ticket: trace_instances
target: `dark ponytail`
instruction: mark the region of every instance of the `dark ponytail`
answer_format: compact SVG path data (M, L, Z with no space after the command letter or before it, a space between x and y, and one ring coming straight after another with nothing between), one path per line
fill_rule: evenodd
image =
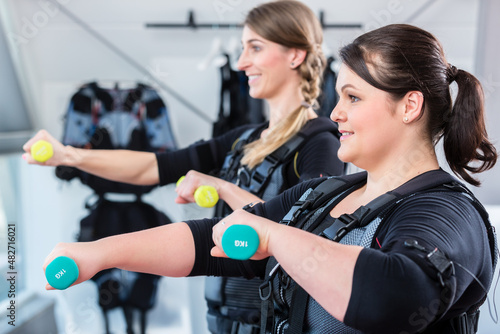
M457 70L454 66L450 65L447 70L447 79L449 83L455 81L458 87L457 95L450 114L445 124L443 134L443 145L446 158L452 170L467 182L475 186L481 185L479 181L471 176L469 173L479 173L489 169L495 165L497 158L497 153L495 148L488 139L484 118L484 94L480 82L471 74L462 70ZM475 160L481 162L470 167L469 163Z
M470 174L479 173L492 168L495 164L498 156L495 148L488 139L484 119L484 96L480 82L473 75L448 64L445 59L442 47L438 40L430 33L417 27L404 24L392 24L361 35L352 43L342 48L340 54L342 61L360 77L371 85L390 94L395 101L400 100L408 91L421 91L424 97L423 114L427 113L427 132L435 145L442 137L446 159L453 172L472 185L477 186L481 183ZM454 80L458 86L458 94L453 105L449 86Z

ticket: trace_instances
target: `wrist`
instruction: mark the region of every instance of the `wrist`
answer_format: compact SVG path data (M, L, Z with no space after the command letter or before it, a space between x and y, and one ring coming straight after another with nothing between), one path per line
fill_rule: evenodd
M67 144L64 148L62 160L62 165L67 166L73 167L77 167L79 166L82 159L82 154L84 150L68 145Z
M273 257L275 253L276 243L283 235L284 231L281 230L286 226L284 226L278 223L272 223L270 224L266 224L266 234L265 238L267 243L267 252Z
M99 270L103 270L111 268L120 268L123 264L120 256L127 252L120 248L120 243L116 241L114 237L106 237L92 242L92 246L94 251L94 255L93 255L95 262L99 269Z
M217 178L215 180L215 187L217 192L220 199L225 200L223 199L227 196L225 195L231 190L227 188L235 185L227 181Z

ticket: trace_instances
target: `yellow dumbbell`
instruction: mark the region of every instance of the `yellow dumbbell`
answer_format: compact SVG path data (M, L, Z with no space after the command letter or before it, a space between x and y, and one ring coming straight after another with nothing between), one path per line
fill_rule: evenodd
M34 159L39 162L44 162L50 159L53 155L53 149L52 145L48 142L44 140L39 140L33 144L31 148L31 154Z
M219 197L216 189L212 186L204 185L197 188L194 194L195 201L200 207L209 208L215 206L219 199ZM178 186L184 180L185 176L183 176L177 181L176 186Z

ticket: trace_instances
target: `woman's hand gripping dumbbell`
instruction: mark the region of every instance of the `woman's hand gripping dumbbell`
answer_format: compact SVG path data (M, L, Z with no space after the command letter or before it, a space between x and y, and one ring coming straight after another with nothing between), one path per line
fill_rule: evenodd
M251 227L247 225L235 224L227 228L227 229L222 238L222 245L225 255L233 259L244 260L251 258L255 253L259 245L259 238L257 232ZM215 205L219 199L217 191L215 187L208 185L201 185L196 188L193 196L197 204L202 207L211 207ZM195 178L194 185L200 184L201 173L191 172L191 177ZM185 176L182 176L176 183L177 188L185 180ZM201 180L206 180L203 176ZM193 187L191 184L189 187Z
M208 208L215 206L219 199L217 191L214 186L206 185L201 185L195 190L193 195L196 203L201 207ZM184 180L186 176L183 176L177 181L176 185L178 188Z
M25 152L22 157L27 163L32 164L48 166L70 166L68 159L68 152L75 150L72 147L63 145L45 130L41 130L23 145L22 149Z
M222 235L221 244L224 253L230 258L238 260L246 260L251 258L257 250L259 246L259 237L256 231L251 226L235 224L228 227Z
M269 234L270 228L277 224L271 224L270 226L268 221L263 218L261 223L259 218L251 213L243 209L238 209L221 220L212 228L212 238L215 245L211 251L211 255L215 257L227 257L238 260L246 260L251 258L253 260L260 260L273 255L268 252ZM246 223L252 221L251 225Z
M45 274L48 284L52 287L56 289L63 290L67 288L73 284L78 278L79 274L79 270L77 265L75 261L69 257L63 256L57 257L48 264L45 270Z

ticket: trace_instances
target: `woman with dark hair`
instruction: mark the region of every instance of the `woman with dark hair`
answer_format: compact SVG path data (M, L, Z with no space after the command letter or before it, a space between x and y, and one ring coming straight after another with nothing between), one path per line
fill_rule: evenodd
M59 244L47 258L46 265L58 255L73 257L81 269L78 284L104 268L117 267L169 276L202 275L259 276L268 278L261 289L263 299L272 301L262 311L267 333L380 333L473 333L477 319L475 310L484 300L492 280L496 258L493 234L483 208L463 184L440 168L435 150L438 140L442 138L447 162L455 173L470 184L479 185L480 181L471 175L492 168L498 159L496 149L488 140L484 122L483 97L480 83L474 76L447 63L441 45L432 34L413 26L400 24L386 26L362 35L341 50L342 64L337 83L339 102L330 117L340 125L341 145L337 155L344 161L349 162L367 171L349 176L305 181L277 197L246 210L237 210L226 218L191 221L85 244ZM260 241L258 250L249 262L226 259L220 242L224 233L233 224L249 225L257 231ZM396 198L374 215L370 211L388 198ZM318 211L311 197L329 196ZM453 103L449 86L454 81L458 86L458 93ZM330 193L323 186L327 182L337 185ZM266 322L268 313L274 317Z

